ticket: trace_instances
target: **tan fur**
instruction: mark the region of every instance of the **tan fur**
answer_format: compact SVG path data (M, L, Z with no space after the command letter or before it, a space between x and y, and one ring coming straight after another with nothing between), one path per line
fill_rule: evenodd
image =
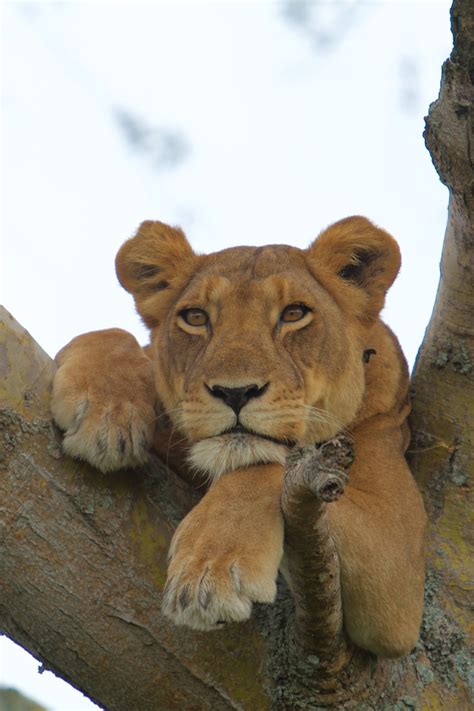
M156 416L155 412L156 396L150 362L132 335L119 329L112 329L95 333L85 334L74 339L58 353L56 358L59 367L53 383L52 410L57 423L65 432L62 448L71 456L86 460L102 471L112 471L129 466L136 466L147 461L149 447L154 435ZM120 363L120 371L114 371L114 362Z
M271 603L276 596L276 579L283 552L283 525L279 501L282 482L282 468L271 465L259 465L240 470L220 479L193 510L191 518L186 517L176 531L169 552L170 561L163 605L164 612L177 624L184 624L196 629L208 630L220 627L222 623L249 619L253 601Z
M138 311L152 332L151 345L143 351L129 334L118 330L81 335L61 351L53 396L53 414L65 432L65 450L105 471L140 463L151 446L186 475L191 465L213 484L203 500L180 524L171 546L169 576L163 611L177 623L210 630L223 622L247 619L253 602L269 602L274 598L277 569L282 553L282 523L279 505L284 458L289 447L327 439L346 428L354 438L356 457L344 497L329 506L330 524L340 559L345 626L354 643L384 657L406 654L416 643L421 618L424 574L423 549L425 518L422 501L405 462L408 372L396 338L378 318L385 296L401 265L398 245L388 234L360 216L344 219L324 231L307 250L280 245L259 248L239 247L205 256L194 254L182 231L156 222L143 223L136 236L124 244L117 257L117 273L122 285L134 295ZM251 387L254 394L237 414L213 389ZM286 305L303 303L311 310L296 322L283 322L280 317ZM200 308L208 314L209 324L195 327L185 321L182 310ZM251 433L226 432L239 423ZM377 351L366 364L362 357L367 348Z

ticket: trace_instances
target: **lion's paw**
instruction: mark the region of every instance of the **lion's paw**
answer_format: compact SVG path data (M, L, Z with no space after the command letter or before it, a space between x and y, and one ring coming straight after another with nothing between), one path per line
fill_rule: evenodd
M153 384L150 385L150 396L143 392L142 384L138 382L134 393L132 387L115 387L113 382L109 384L102 382L97 378L84 387L76 382L67 368L59 368L54 379L51 407L55 421L64 432L63 449L71 457L85 460L103 472L114 471L129 467L135 467L145 463L153 441L156 419Z
M230 622L240 622L250 618L253 602L272 603L276 595L276 585L275 576L269 576L256 566L243 565L242 561L232 557L195 559L191 554L188 558L182 556L180 561L174 560L171 565L168 580L165 588L162 606L163 613L177 625L184 625L197 630L210 630L217 629Z
M168 578L163 595L162 612L177 625L185 625L198 630L211 630L221 627L224 623L245 621L251 616L253 602L272 603L276 595L276 581L283 552L283 521L280 505L282 467L278 465L263 465L234 472L220 478L181 522L172 539L169 552Z
M64 431L63 450L71 457L85 460L103 472L113 471L136 466L146 463L153 438L153 424L155 416L151 408L142 408L130 402L99 404L91 400L83 399L78 402L70 418L60 420L55 412L55 419Z

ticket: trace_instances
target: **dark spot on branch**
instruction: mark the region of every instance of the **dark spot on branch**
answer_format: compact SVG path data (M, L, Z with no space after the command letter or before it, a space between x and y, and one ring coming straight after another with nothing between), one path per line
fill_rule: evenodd
M344 482L342 478L338 478L334 477L334 478L326 482L319 488L318 493L320 498L327 502L332 502L338 499L343 494L344 490Z

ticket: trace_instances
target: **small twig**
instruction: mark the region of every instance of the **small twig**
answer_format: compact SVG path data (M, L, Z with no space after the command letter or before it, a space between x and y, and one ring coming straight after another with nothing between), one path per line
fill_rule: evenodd
M295 602L295 641L301 652L318 660L317 673L323 676L332 676L342 669L352 657L353 649L344 632L338 556L330 534L326 512L327 502L334 502L343 494L353 456L352 441L344 434L337 438L315 446L292 451L287 461L281 504L285 522L287 560L291 587Z

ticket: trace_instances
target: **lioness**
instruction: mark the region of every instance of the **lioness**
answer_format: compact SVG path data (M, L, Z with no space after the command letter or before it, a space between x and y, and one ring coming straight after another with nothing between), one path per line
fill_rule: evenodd
M144 463L151 447L185 473L187 464L210 480L210 490L181 523L172 542L163 612L177 623L203 630L250 617L252 602L273 602L276 590L275 582L283 552L283 523L279 504L285 458L290 447L330 439L345 428L353 438L356 454L344 496L328 506L329 522L340 560L345 628L355 644L376 654L391 657L407 654L417 641L422 612L425 515L422 500L403 456L408 442L408 370L396 338L379 318L386 292L400 269L399 248L392 237L363 217L355 216L339 221L322 232L307 250L282 245L232 248L208 255L195 255L182 230L148 220L120 249L115 263L120 284L134 296L138 312L151 331L151 344L143 349L129 333L116 329L78 336L59 353L52 403L55 420L64 431L64 450L72 456L82 458L104 472ZM171 423L171 433L162 423Z

